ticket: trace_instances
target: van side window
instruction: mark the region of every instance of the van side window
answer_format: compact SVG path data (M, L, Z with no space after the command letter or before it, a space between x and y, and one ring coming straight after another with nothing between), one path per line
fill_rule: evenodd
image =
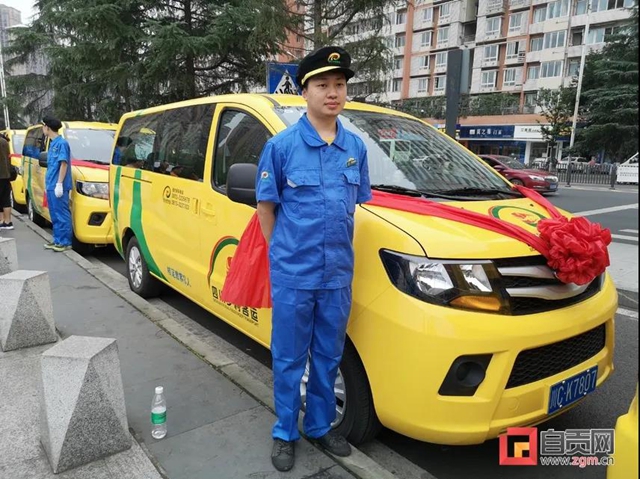
M159 161L159 168L170 175L202 182L204 175L206 153L215 106L215 104L205 104L168 110L164 114L162 120L162 126L154 147L154 155L157 151L157 158L154 158L156 165Z
M148 115L131 118L125 121L122 127L113 153L112 164L117 165L153 170L153 153L156 136L163 113L157 113Z
M222 113L215 148L214 175L213 182L216 187L225 187L229 168L236 163L252 163L257 165L262 149L271 135L265 126L259 121L245 112L234 110L227 110Z
M23 156L38 159L41 152L44 151L44 135L41 127L37 127L29 130L26 136L22 152Z

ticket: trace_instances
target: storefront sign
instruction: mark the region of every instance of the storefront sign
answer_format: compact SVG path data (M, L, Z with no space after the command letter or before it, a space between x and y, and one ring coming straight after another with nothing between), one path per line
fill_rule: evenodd
M460 129L460 138L465 139L512 139L514 136L514 125L498 125L496 126L490 125L488 126L462 126Z
M541 125L530 125L526 126L515 126L514 131L514 138L520 140L533 140L542 141L544 140L541 129Z

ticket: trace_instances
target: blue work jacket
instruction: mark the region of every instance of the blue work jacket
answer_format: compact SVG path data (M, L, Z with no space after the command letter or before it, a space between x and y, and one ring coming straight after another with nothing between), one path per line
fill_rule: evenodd
M353 278L354 258L352 242L356 204L371 200L366 147L359 137L345 129L338 120L336 136L331 144L320 138L305 114L298 122L272 138L266 143L259 162L256 183L256 200L276 203L276 220L269 248L271 283L295 289L335 289L350 286Z
M67 170L63 182L63 189L68 192L72 187L71 162L71 156L70 147L68 143L62 136L58 136L50 142L47 158L47 170L45 180L46 190L54 190L58 179L61 163L66 161L67 165Z

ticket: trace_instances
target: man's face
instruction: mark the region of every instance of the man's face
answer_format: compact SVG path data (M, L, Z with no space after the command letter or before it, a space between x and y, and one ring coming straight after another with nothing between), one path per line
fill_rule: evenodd
M343 73L329 71L312 77L307 82L305 87L302 92L303 97L307 102L308 111L314 115L328 117L337 117L342 111L346 102L347 90L347 83Z
M43 131L44 135L48 136L51 130L50 130L48 126L44 125L43 126Z

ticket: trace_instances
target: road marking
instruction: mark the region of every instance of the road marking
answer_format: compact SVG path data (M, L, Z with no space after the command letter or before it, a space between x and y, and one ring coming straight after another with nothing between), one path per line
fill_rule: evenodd
M611 233L611 237L615 239L619 239L633 241L638 242L638 237L624 235L612 234Z
M638 234L639 232L638 230L628 229L622 229L621 232L630 233Z
M628 317L633 320L638 320L638 311L631 310L623 308L618 308L616 312L618 314L623 316Z
M573 213L574 216L587 216L596 215L613 212L625 210L630 209L638 209L638 203L633 204L623 205L613 207L603 208L599 209Z

